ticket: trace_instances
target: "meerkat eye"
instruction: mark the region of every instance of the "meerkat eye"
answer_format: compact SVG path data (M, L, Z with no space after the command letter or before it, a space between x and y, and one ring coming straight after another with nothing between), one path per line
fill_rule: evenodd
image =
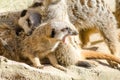
M31 23L30 19L25 20L27 21L28 25L28 27L31 27Z
M66 30L69 30L69 28L67 27L60 30L63 32Z
M70 28L67 27L64 29L68 30Z
M62 32L66 31L65 30L65 28L61 29Z
M52 29L50 37L51 36L53 39L55 35L56 34L55 29Z

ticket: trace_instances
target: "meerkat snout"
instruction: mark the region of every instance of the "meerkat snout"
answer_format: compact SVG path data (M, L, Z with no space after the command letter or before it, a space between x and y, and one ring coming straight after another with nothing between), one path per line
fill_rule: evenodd
M78 35L78 32L75 30L71 30L73 29L68 28L68 31L69 35Z
M60 30L63 32L67 32L67 35L77 35L79 33L75 30L70 29L72 28L67 27Z

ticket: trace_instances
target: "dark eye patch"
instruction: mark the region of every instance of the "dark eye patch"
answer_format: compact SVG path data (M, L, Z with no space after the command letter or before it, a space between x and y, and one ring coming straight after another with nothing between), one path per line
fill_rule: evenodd
M26 20L28 23L28 27L30 27L31 26L31 22L29 18Z
M70 28L67 27L64 29L68 30Z
M62 32L66 31L65 30L65 28L61 29Z
M54 38L56 33L54 28L53 30L52 28L51 35L49 35L53 38Z
M41 3L37 3L37 2L33 4L32 7L36 7L41 6L43 5L42 1Z
M26 15L27 11L28 10L24 10L22 11L20 16L23 17Z
M60 30L63 32L67 30L69 30L69 28L67 27Z

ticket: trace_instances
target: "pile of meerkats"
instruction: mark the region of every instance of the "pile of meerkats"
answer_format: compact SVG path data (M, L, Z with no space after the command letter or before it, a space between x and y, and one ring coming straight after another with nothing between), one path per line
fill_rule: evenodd
M120 51L119 48L119 43L117 29L117 23L115 18L113 14L106 5L103 0L34 0L33 4L27 9L22 11L20 17L18 21L19 26L23 29L26 36L21 42L21 46L22 46L21 50L21 54L25 57L26 57L32 62L34 67L41 68L45 66L41 64L41 60L47 57L52 65L53 66L63 71L67 71L66 67L72 65L88 67L90 67L97 64L96 63L88 60L86 59L103 59L107 60L111 67L116 68L118 68L118 64L120 64L120 59L118 55ZM107 54L103 52L100 52L89 50L80 49L84 43L86 37L90 36L86 33L81 32L85 29L88 29L92 31L97 30L99 31L104 39L104 40L108 46L109 50L110 50L111 54ZM83 43L81 46L81 42Z

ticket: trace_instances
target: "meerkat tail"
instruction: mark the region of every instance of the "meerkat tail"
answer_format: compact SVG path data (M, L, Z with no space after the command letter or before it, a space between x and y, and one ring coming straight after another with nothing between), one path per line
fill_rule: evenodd
M116 62L120 64L120 58L111 54L106 54L102 52L93 51L89 50L82 50L81 55L86 59L104 59Z

